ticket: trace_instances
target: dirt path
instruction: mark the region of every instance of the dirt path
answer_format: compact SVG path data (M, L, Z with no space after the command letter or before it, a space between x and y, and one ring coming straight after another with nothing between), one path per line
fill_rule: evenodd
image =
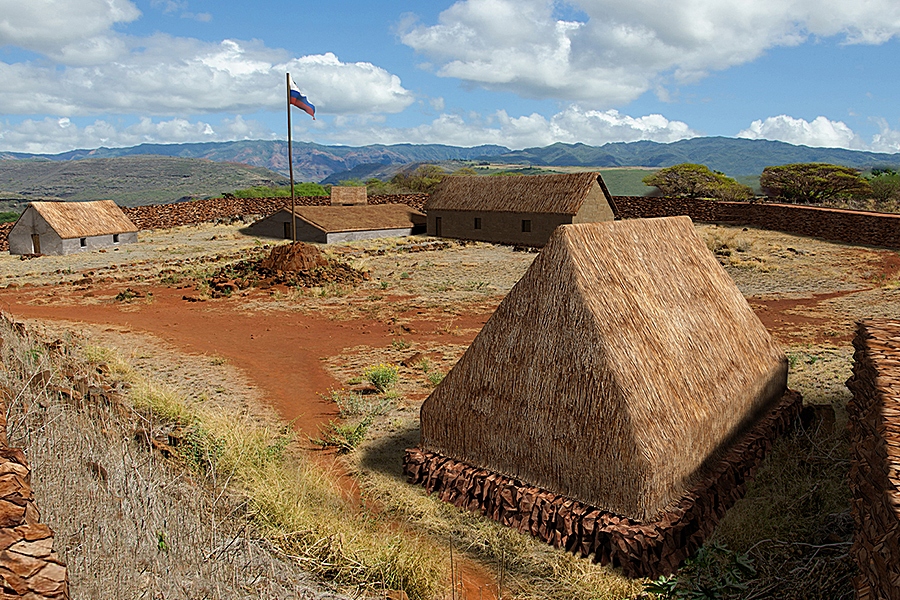
M822 314L815 314L816 307L825 301L870 291L866 289L814 294L808 298L770 299L748 298L748 302L765 327L780 342L788 345L802 342L807 343L832 345L839 344L850 344L856 332L850 327L842 327L836 315Z
M245 311L240 298L201 302L183 301L184 290L164 287L142 287L139 292L152 294L153 301L126 304L103 299L86 305L73 298L74 293L54 286L0 291L0 308L16 317L112 325L155 335L188 353L223 357L239 369L264 392L264 397L279 414L305 436L317 436L320 425L337 416L336 406L321 395L340 384L323 367L322 361L354 346L387 346L395 339L393 323L359 318L332 320L326 314L277 311ZM441 329L479 327L487 316L470 314L463 316L439 314L430 319L420 318L415 321L417 327L406 337L425 340L439 338ZM114 296L117 290L92 290L92 299Z

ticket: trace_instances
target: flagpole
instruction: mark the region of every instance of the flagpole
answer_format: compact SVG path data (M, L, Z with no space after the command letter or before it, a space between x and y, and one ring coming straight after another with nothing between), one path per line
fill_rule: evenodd
M291 230L292 242L297 242L296 236L295 197L292 155L292 139L290 91L290 74L286 72L287 106L288 147L289 168L291 195Z

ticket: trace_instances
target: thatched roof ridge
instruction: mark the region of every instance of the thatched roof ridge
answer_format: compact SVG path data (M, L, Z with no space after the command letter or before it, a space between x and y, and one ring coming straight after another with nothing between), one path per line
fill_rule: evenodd
M538 486L641 521L651 518L695 485L704 464L720 455L734 436L751 425L784 393L787 361L729 277L695 233L688 217L666 218L560 226L531 267L497 309L461 359L421 407L422 448L514 477Z
M516 176L449 176L442 181L426 204L425 210L457 210L544 213L575 215L581 207L593 185L599 182L609 202L610 198L598 172L583 172L582 173Z
M62 239L68 239L125 233L138 232L137 228L125 215L112 199L99 201L75 202L31 202L30 206L39 213Z
M374 205L339 206L311 206L295 207L296 216L328 234L338 232L411 228L417 224L424 224L425 215L405 204L380 204Z

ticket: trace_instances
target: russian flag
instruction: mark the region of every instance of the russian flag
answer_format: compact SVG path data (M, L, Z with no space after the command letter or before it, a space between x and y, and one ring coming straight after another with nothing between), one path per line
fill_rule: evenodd
M302 95L299 89L294 82L292 78L289 78L290 94L290 104L302 110L310 115L315 121L315 106L310 103L305 96Z

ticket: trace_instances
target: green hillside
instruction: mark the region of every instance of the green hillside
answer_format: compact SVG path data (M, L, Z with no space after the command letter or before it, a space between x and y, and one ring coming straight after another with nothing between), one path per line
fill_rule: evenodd
M68 161L30 160L0 160L0 189L7 193L6 198L23 200L53 197L65 200L87 200L112 199L122 206L130 206L171 202L190 197L210 197L235 190L260 186L277 186L286 184L288 179L267 169L239 164L215 162L197 159L154 156L135 156L119 158L88 159Z

